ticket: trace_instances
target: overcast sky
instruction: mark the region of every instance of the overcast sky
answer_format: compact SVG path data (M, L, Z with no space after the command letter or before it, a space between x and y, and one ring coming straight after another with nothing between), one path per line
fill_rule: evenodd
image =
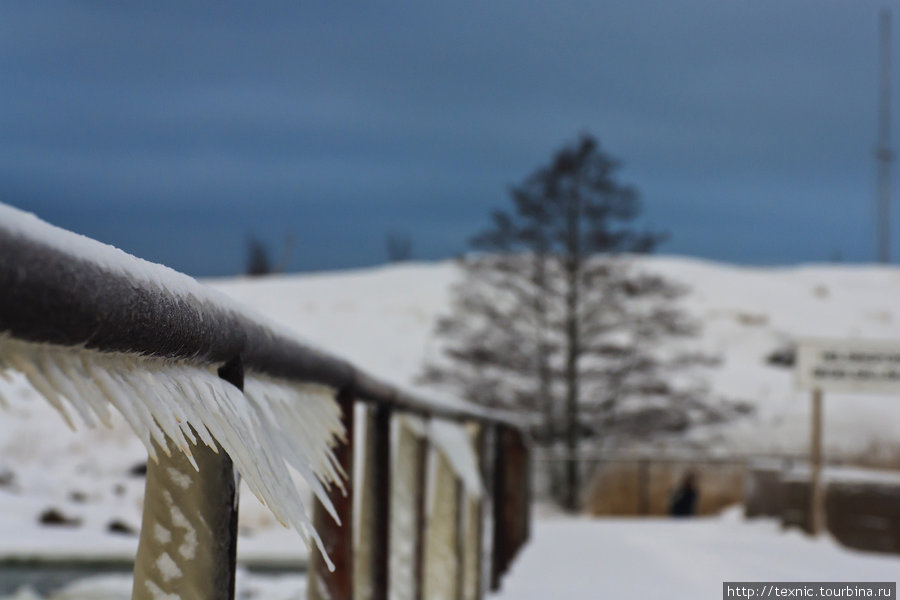
M242 270L247 234L259 235L277 255L286 235L294 235L291 270L346 268L384 262L386 233L409 233L416 259L446 258L465 249L467 237L482 227L490 210L508 202L506 190L584 130L596 134L605 150L625 162L620 178L639 187L648 224L672 233L662 252L758 264L873 259L878 3L861 0L609 0L570 2L487 1L359 3L263 2L0 2L0 200L36 213L44 219L194 275L225 275ZM899 230L893 254L900 257Z

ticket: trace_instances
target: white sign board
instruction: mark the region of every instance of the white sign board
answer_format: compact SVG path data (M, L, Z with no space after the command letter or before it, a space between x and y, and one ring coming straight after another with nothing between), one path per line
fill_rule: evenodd
M798 343L795 374L797 387L807 390L818 388L823 391L865 393L900 394L900 343L850 339L846 340L803 340Z

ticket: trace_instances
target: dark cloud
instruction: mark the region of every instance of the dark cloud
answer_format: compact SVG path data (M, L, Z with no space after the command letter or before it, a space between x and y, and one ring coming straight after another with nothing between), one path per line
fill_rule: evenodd
M0 192L4 201L38 212L43 218L196 274L223 274L240 269L245 237L250 230L277 245L287 231L297 235L295 268L332 268L375 263L384 259L383 237L388 231L409 230L419 258L435 258L459 252L492 206L505 202L505 190L580 131L590 130L626 165L622 174L642 190L649 222L674 234L666 250L746 262L822 260L838 251L851 260L872 255L876 52L876 3L839 0L680 1L531 3L471 1L447 3L396 2L383 7L287 2L58 2L1 3L0 17Z

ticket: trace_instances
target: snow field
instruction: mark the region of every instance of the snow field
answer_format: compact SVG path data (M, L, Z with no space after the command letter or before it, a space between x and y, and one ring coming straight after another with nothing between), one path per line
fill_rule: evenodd
M758 408L751 419L697 435L724 451L804 451L808 445L809 396L794 389L791 370L766 364L766 356L800 336L838 338L851 336L889 340L900 339L900 316L892 304L900 292L900 270L891 267L807 266L794 268L744 268L676 257L649 257L636 260L641 265L690 286L691 292L683 299L683 308L700 320L704 327L696 345L723 357L721 365L709 371L709 384L718 395L750 401ZM37 555L57 549L71 553L132 554L137 539L104 531L111 517L139 526L143 479L130 477L128 471L146 458L146 450L113 410L111 429L70 432L58 415L20 375L7 381L0 378L0 394L9 401L9 409L0 413L0 556L26 551ZM459 276L452 263L408 264L341 273L294 275L248 280L245 277L210 281L210 286L303 335L313 342L400 386L412 386L423 358L440 351L432 330L436 317L449 307L450 289ZM827 453L866 453L876 446L888 450L900 447L900 399L880 396L825 395L825 448ZM241 553L266 536L287 533L251 493L241 495ZM773 526L746 535L772 537L777 543L765 552L736 550L735 564L757 565L760 570L734 573L747 577L771 567L776 557L805 541L781 535ZM601 521L611 528L596 532L629 544L678 531L643 529L632 521ZM46 507L58 507L65 514L82 519L79 528L42 528L36 518ZM540 521L534 539L514 568L511 586L533 552L543 552L540 540L548 534L553 538L556 525L546 527ZM302 541L277 536L277 542L258 542L275 554L305 555ZM700 547L699 556L716 555L701 548L718 547L722 551L722 561L704 558L710 569L726 569L720 563L730 559L720 543ZM881 563L882 558L845 552L851 563ZM654 558L661 566L679 558L677 548L659 546L675 556ZM733 526L710 520L700 525L699 541L706 529ZM568 526L560 525L556 547L565 547ZM818 572L804 562L797 568L811 576ZM637 527L634 540L620 528ZM593 529L593 522L578 522L581 529ZM724 575L714 581L717 595ZM609 565L626 558L608 557ZM2 473L12 474L7 484Z
M900 570L900 556L861 553L843 548L827 537L812 539L794 530L783 531L774 520L744 521L738 509L727 510L721 516L681 521L666 519L585 519L546 514L536 519L533 538L514 563L495 600L545 600L552 597L570 600L594 600L598 598L669 598L680 600L721 597L723 581L807 581L811 582L896 581ZM240 571L237 583L238 599L298 600L305 597L305 580L302 575L264 576ZM131 584L129 576L104 576L79 581L50 596L46 600L123 600L130 597ZM23 589L0 600L42 600L34 591Z

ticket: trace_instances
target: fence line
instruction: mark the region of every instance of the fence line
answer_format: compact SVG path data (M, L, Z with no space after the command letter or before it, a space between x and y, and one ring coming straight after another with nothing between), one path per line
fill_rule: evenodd
M140 369L149 357L178 362L192 369L216 368L224 387L209 396L221 403L244 398L244 376L265 377L301 384L321 384L335 391L344 435L333 448L334 467L345 474L344 491L335 486L317 495L313 519L325 554L313 550L310 566L310 598L353 598L356 554L353 539L355 472L353 442L360 424L354 418L354 405L360 401L373 406L373 455L365 457L372 471L370 588L373 600L387 598L390 582L390 483L392 476L391 422L400 414L479 425L483 441L475 452L484 470L480 473L492 506L490 555L477 543L479 563L490 557L490 585L494 589L528 535L530 496L528 492L529 448L525 433L527 418L466 403L439 403L387 384L344 360L299 341L276 326L183 275L49 225L27 214L0 204L0 351L8 339L76 354L85 366L77 377L101 376L89 363L94 355L135 357L130 366ZM148 470L145 510L136 565L135 598L154 598L166 594L195 598L233 597L237 509L234 480L229 491L220 474L231 473L233 439L217 439L209 430L213 422L245 444L241 434L254 424L221 422L207 398L189 378L167 382L165 394L184 395L175 401L196 410L201 422L182 422L177 414L150 411L151 417L135 415L156 425L143 438L165 431L169 438L153 437L160 449L156 468ZM417 449L416 533L415 598L424 597L426 565L422 563L429 529L436 525L425 513L428 455L437 450L425 441ZM56 391L77 388L85 407L100 411L79 380L72 386L61 380L78 369L61 370L47 364L25 365L12 349L5 363L0 352L0 367L24 370L50 401L56 401ZM466 518L455 519L455 598L466 598ZM265 428L278 422L278 414L256 425L258 439L284 451L290 437ZM486 510L466 510L462 492L455 494L455 511L475 521L477 532L484 528ZM205 456L199 473L184 467L204 443L214 448L223 441L225 450ZM111 380L93 382L115 406L147 410L147 404L114 403L108 388L121 383L113 372ZM192 523L175 499L179 490L191 498L202 513ZM279 499L281 481L259 480L264 497ZM174 439L162 419L184 433L184 444ZM213 527L207 543L200 545L199 529ZM133 391L146 384L125 379L124 389ZM474 597L483 596L485 584L478 584ZM462 473L456 473L456 488L462 490ZM175 451L159 442L177 441ZM293 464L295 468L318 469L325 467ZM252 462L243 461L244 470L254 471ZM328 516L332 510L341 525Z

